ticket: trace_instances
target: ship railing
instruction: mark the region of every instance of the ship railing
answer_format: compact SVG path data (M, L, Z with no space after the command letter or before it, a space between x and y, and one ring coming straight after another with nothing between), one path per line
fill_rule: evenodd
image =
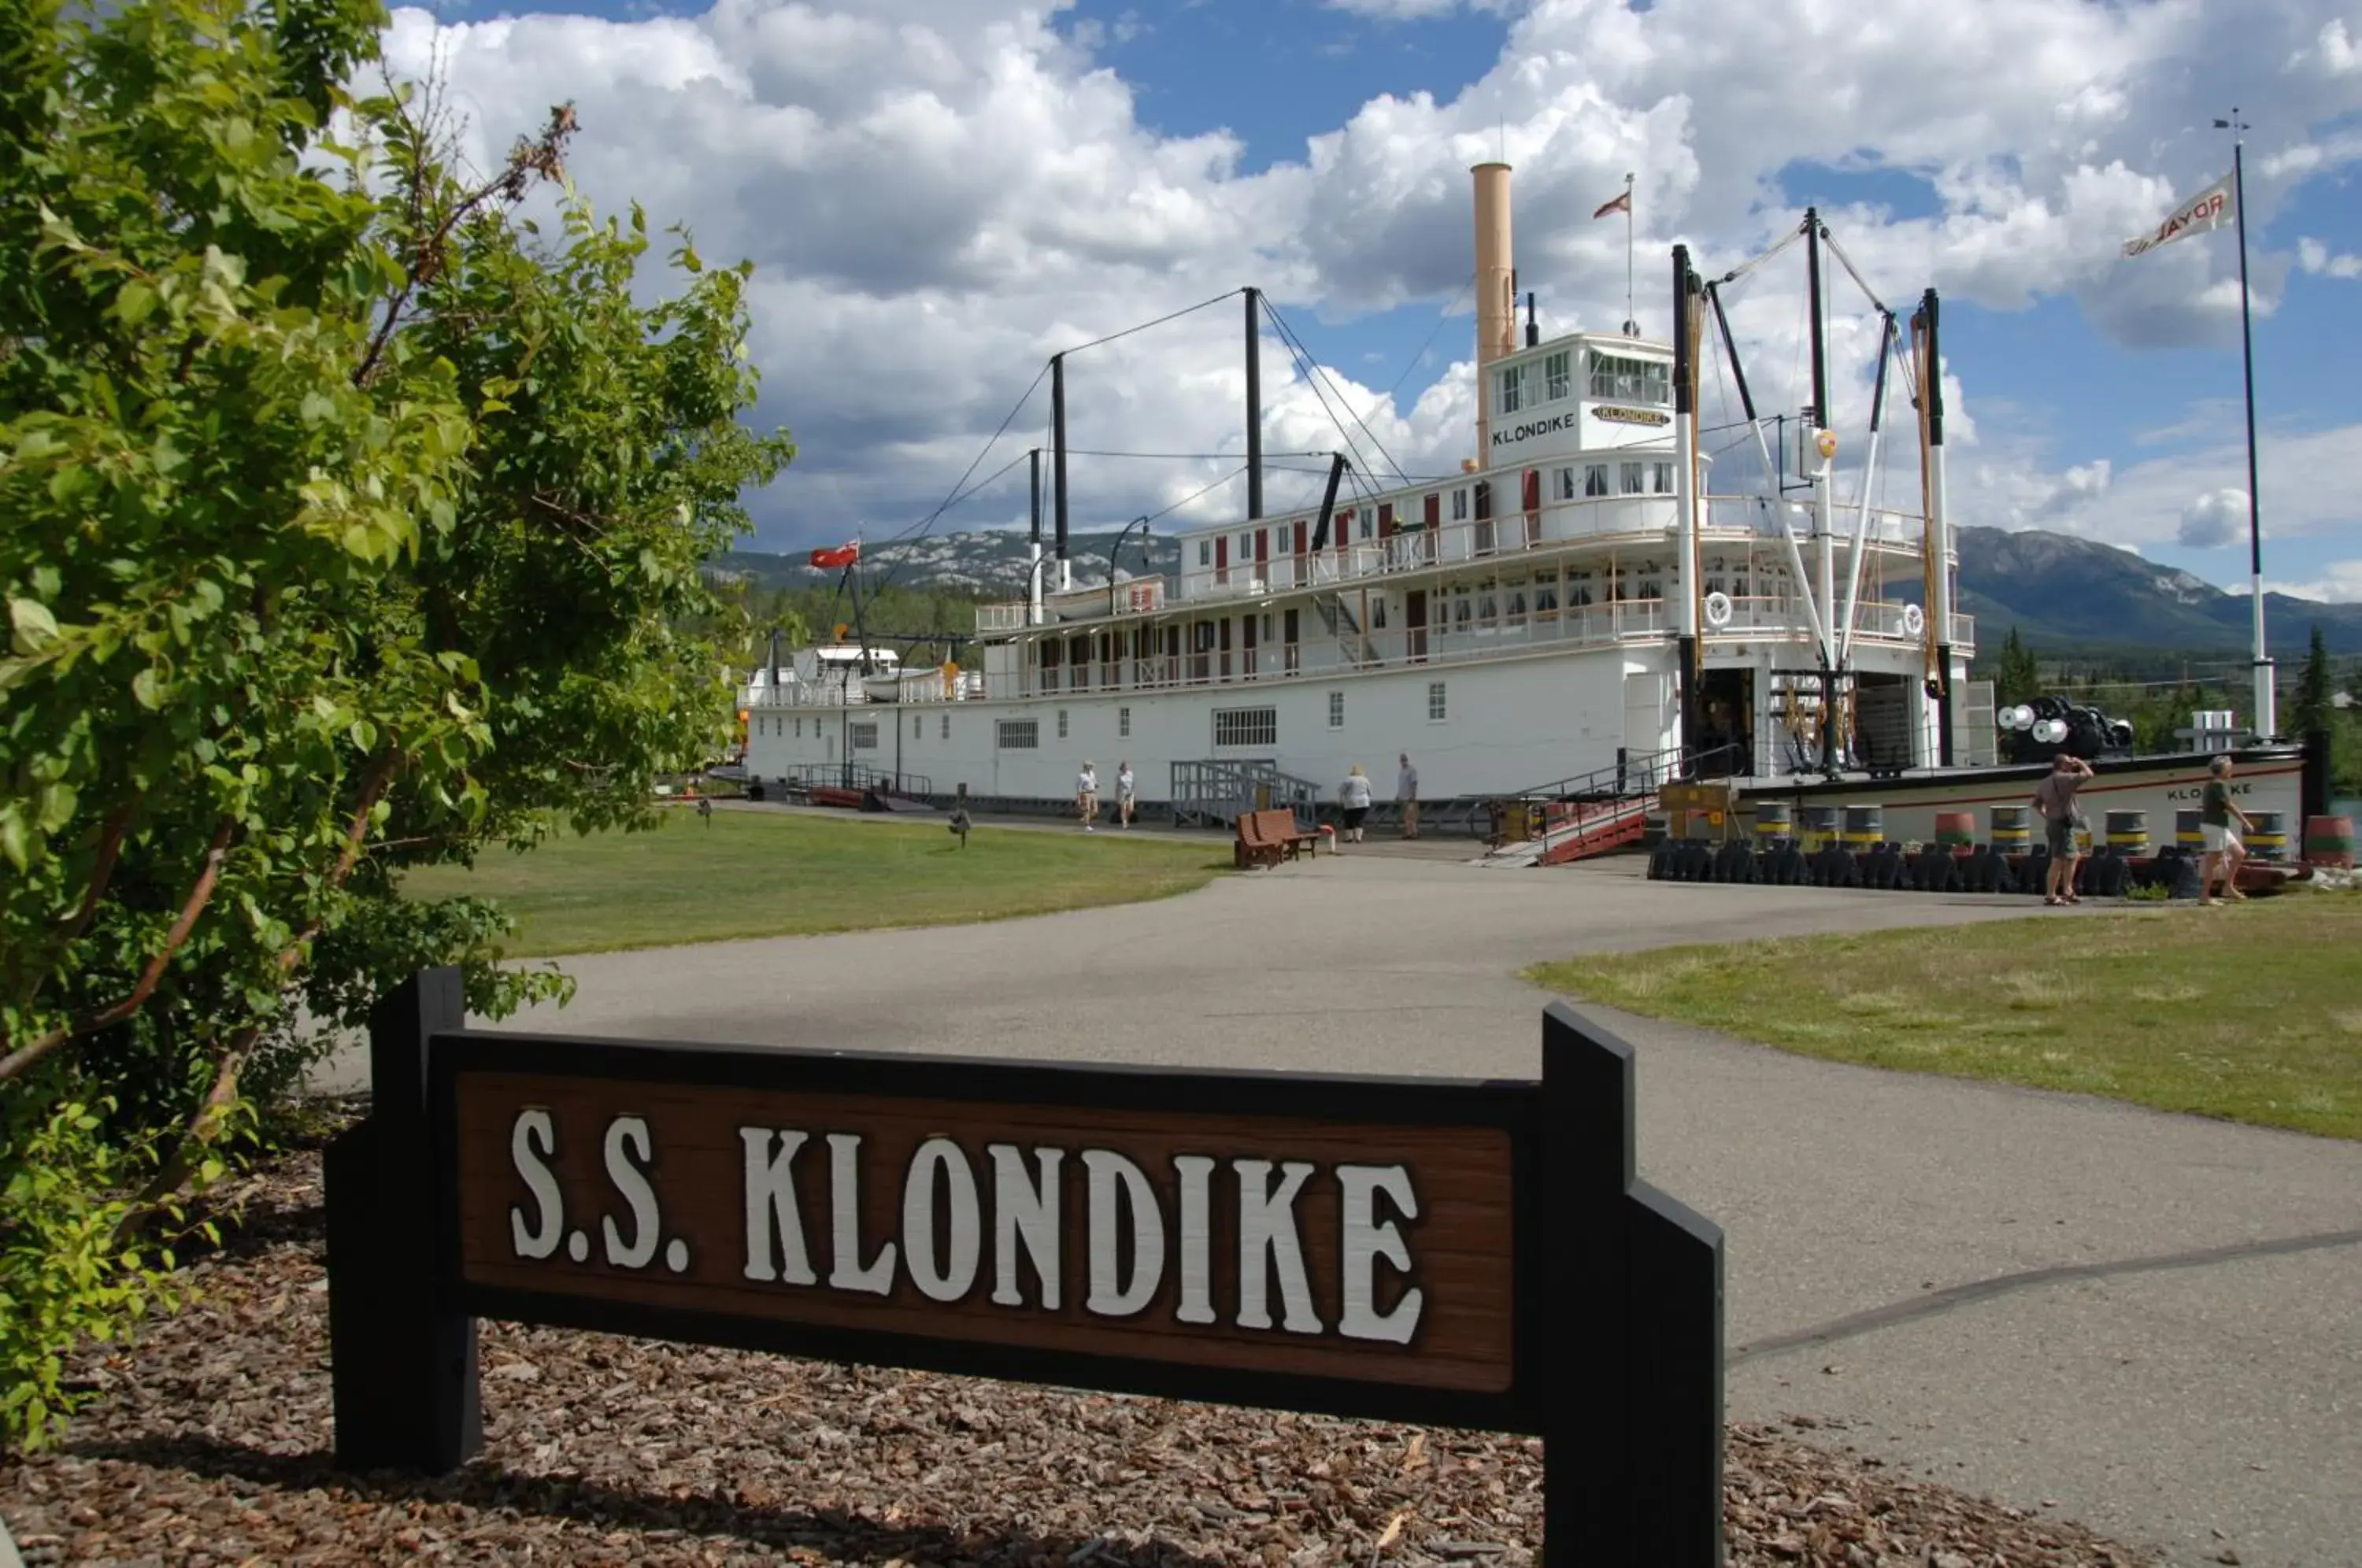
M955 677L936 668L902 673L897 699L872 698L859 679L784 683L778 688L763 684L742 689L743 705L754 709L794 709L870 704L884 708L903 704L913 705L982 700L988 693L988 681L982 670L959 670Z
M1346 583L1424 568L1501 558L1577 542L1608 545L1629 539L1638 548L1670 540L1675 529L1674 498L1666 493L1646 492L1555 500L1530 510L1504 511L1492 516L1431 524L1418 519L1382 521L1367 506L1340 516L1340 530L1321 551L1269 548L1296 543L1295 524L1258 525L1239 533L1263 536L1264 558L1224 558L1220 565L1185 561L1173 602L1220 601L1295 589ZM1811 519L1802 504L1749 494L1708 495L1701 508L1700 527L1706 533L1772 540L1784 525L1808 531ZM1873 508L1865 536L1868 544L1883 548L1916 549L1924 538L1924 520L1915 513ZM1857 512L1841 504L1838 518L1841 544L1849 545Z
M1040 668L1032 671L1026 694L1039 696L1226 686L1408 666L1445 667L1564 646L1611 646L1626 638L1661 639L1671 623L1661 600L1631 600L1569 610L1505 612L1497 607L1513 597L1496 591L1495 617L1490 624L1452 622L1424 628L1365 632L1224 651L1219 649Z

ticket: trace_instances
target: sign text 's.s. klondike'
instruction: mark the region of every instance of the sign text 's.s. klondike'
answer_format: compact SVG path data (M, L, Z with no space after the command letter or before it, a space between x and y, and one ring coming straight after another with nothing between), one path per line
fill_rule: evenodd
M1602 1568L1719 1568L1723 1387L1721 1232L1635 1176L1632 1051L1560 1003L1544 1011L1540 1079L1485 1081L1194 1071L590 1039L467 1030L458 970L423 973L381 1003L371 1019L371 1113L329 1147L326 1179L337 1457L342 1466L449 1471L481 1448L477 1317L1065 1386L1537 1434L1546 1440L1545 1532Z
M996 1343L1129 1351L1203 1364L1324 1368L1406 1384L1500 1391L1513 1377L1508 1276L1483 1266L1511 1245L1510 1136L1502 1129L1354 1129L1284 1118L1071 1110L843 1094L755 1093L469 1072L457 1084L462 1276L484 1286L687 1306L761 1319L922 1331L931 1327ZM1453 1288L1434 1297L1421 1281L1439 1273Z

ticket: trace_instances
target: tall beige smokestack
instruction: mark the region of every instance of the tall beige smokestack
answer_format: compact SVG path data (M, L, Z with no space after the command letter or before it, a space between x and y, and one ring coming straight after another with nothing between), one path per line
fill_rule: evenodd
M1509 180L1512 167L1504 161L1489 161L1472 166L1474 186L1476 296L1478 321L1477 357L1477 448L1479 463L1489 467L1489 431L1492 392L1488 366L1516 348L1517 327Z

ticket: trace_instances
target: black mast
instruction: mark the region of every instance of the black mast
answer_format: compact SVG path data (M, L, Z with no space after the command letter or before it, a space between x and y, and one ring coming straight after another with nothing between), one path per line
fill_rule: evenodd
M1311 553L1316 556L1325 547L1341 481L1347 467L1347 458L1343 453L1332 454L1332 462L1311 546Z
M1245 300L1245 420L1247 478L1246 516L1251 521L1264 516L1264 470L1262 458L1259 291L1252 286L1243 290Z
M1816 207L1808 206L1804 219L1807 248L1809 346L1812 403L1807 412L1807 427L1816 433L1827 425L1825 331L1820 255L1820 226ZM1819 662L1822 673L1820 736L1823 771L1827 777L1836 778L1837 727L1836 673L1831 658L1837 637L1834 617L1837 606L1832 602L1820 606L1824 631ZM1817 499L1815 507L1815 531L1824 534L1818 547L1824 552L1830 548Z
M1948 516L1944 514L1936 546L1937 556L1929 567L1936 601L1926 607L1939 640L1936 647L1938 712L1938 761L1947 768L1954 763L1954 692L1951 674L1950 596L1944 552L1950 548ZM1944 406L1942 394L1938 295L1932 286L1924 292L1921 315L1924 322L1926 361L1921 379L1922 395L1926 404L1926 437L1931 454L1931 509L1941 513L1947 504L1943 487Z
M1684 605L1678 621L1676 690L1683 759L1685 765L1694 752L1697 733L1695 660L1698 643L1696 556L1690 529L1685 525L1677 531L1683 549L1679 580ZM1688 457L1687 435L1694 409L1693 382L1695 368L1690 330L1693 277L1687 246L1676 244L1672 250L1673 415L1678 454ZM1695 504L1690 473L1676 476L1677 491L1685 508Z
M1064 353L1052 357L1052 394L1054 456L1054 554L1061 566L1061 590L1066 586L1064 576L1068 557L1069 525L1067 457Z

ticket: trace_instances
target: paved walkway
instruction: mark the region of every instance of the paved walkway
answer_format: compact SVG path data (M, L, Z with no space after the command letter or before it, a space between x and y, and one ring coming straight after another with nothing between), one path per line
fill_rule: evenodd
M1743 1419L1802 1415L1845 1425L1841 1440L1962 1486L2169 1549L2174 1562L2326 1568L2362 1561L2362 1148L2067 1097L1817 1063L1683 1028L1608 1016L1639 1048L1640 1165L1649 1177L1720 1222L1728 1233L1729 1409ZM952 929L733 943L569 960L582 985L574 1007L513 1026L720 1041L1240 1066L1468 1076L1537 1073L1541 994L1515 977L1526 964L1571 953L1802 933L2047 916L2014 900L1646 882L1631 858L1561 872L1500 872L1400 854L1363 853L1283 867L1156 903Z

